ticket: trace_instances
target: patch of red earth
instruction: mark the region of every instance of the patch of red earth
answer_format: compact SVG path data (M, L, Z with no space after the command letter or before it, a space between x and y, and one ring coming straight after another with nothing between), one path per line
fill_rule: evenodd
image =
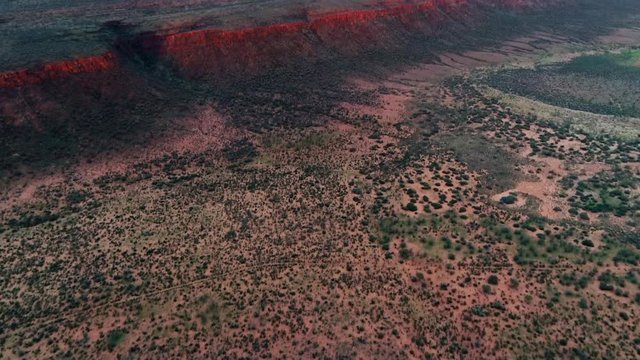
M87 182L109 173L125 172L135 164L149 161L165 154L174 152L181 153L191 152L195 153L210 150L219 150L235 139L244 136L243 132L229 125L226 119L211 106L206 106L195 111L193 115L175 121L184 130L178 131L162 138L155 139L151 144L139 145L127 149L121 150L114 154L105 153L65 170L52 170L45 174L41 173L23 176L19 179L19 183L14 183L6 187L12 192L3 191L2 196L6 201L0 201L0 209L7 209L15 205L23 204L32 201L38 188L42 186L49 186L66 181Z
M570 173L574 173L578 174L581 180L585 179L599 172L611 169L610 165L602 163L568 164L561 160L548 157L535 156L530 158L535 161L535 164L523 166L521 170L523 173L537 176L537 181L523 181L518 183L515 188L494 197L494 200L499 201L500 197L511 192L519 193L534 197L540 201L538 210L541 215L550 219L558 220L569 217L568 211L570 207L566 199L558 196L560 189L558 185L558 180Z
M378 124L382 125L388 133L396 133L397 129L392 126L404 121L408 114L410 105L415 99L415 93L417 89L416 84L406 83L403 78L397 77L393 77L389 80L381 83L366 79L360 78L353 78L347 79L347 84L354 86L362 91L375 91L377 96L377 104L371 105L344 103L339 105L348 111L363 115L372 115L378 119Z
M522 270L516 267L493 271L467 266L454 262L439 261L428 263L421 259L409 261L400 265L402 269L401 273L406 274L405 282L411 283L410 275L419 272L423 274L430 289L438 289L441 284L447 284L447 290L435 291L435 296L442 297L442 305L435 310L448 316L452 325L458 328L457 332L468 336L468 340L482 345L480 347L472 346L468 355L474 358L480 358L487 354L478 352L501 348L499 344L503 332L508 329L508 325L500 331L490 325L490 317L480 318L473 316L473 322L477 322L484 327L483 333L470 333L470 328L466 326L469 322L470 311L475 305L489 308L491 303L500 302L508 312L527 317L546 313L546 309L543 300L534 296L530 302L522 301L526 295L544 292L544 285L531 282L523 283L516 287L509 286L509 279L515 276L524 281ZM488 274L494 274L498 276L500 284L491 286L491 293L485 293L482 289L482 285L487 284ZM471 278L470 282L464 286L465 278ZM454 298L454 302L446 301Z
M16 205L32 202L35 199L38 189L42 187L47 187L65 180L63 174L57 173L51 173L49 174L41 174L37 176L24 176L4 189L0 191L0 211L7 210Z
M361 114L365 114L372 115L378 118L381 125L392 125L401 122L406 108L406 104L413 98L409 95L398 93L379 94L380 106L371 106L358 104L344 103L341 106L351 112L355 112Z
M535 179L518 182L514 188L492 196L492 200L499 202L501 198L512 193L518 194L517 202L508 207L522 208L527 204L527 199L532 198L538 200L538 212L544 217L555 220L565 219L569 217L569 204L566 196L561 196L562 190L557 181L570 174L576 174L579 180L586 180L597 173L611 169L610 165L603 163L575 163L550 157L536 155L530 156L532 149L526 140L523 147L517 152L520 157L529 159L534 162L523 166L518 169L522 173ZM548 142L569 153L573 152L584 153L586 145L582 141L584 137L567 138L563 139L553 136ZM553 131L533 124L529 129L521 129L526 139L540 140L542 133L551 133L555 135ZM496 138L496 133L492 131L484 131L485 137ZM591 222L598 221L594 217Z
M229 125L226 119L211 106L207 106L195 111L193 115L174 121L184 129L161 139L156 139L153 143L134 147L128 150L120 151L115 155L102 155L89 162L80 165L73 171L83 178L92 179L109 172L124 171L133 164L153 159L167 153L176 152L180 153L191 152L200 152L210 149L221 149L232 140L242 136L242 132Z

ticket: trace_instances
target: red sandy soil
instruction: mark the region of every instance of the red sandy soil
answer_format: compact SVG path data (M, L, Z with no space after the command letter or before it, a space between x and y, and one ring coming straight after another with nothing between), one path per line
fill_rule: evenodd
M244 136L243 132L229 125L226 119L211 106L206 106L194 111L192 115L176 120L185 130L157 139L150 143L133 147L113 153L105 153L69 168L63 173L55 171L49 174L41 172L31 175L24 176L11 185L12 192L7 200L0 201L0 209L7 209L12 206L31 202L39 187L60 183L70 178L81 181L90 181L106 174L125 171L135 164L149 161L168 153L176 152L181 154L190 152L197 153L209 150L220 150L232 140Z

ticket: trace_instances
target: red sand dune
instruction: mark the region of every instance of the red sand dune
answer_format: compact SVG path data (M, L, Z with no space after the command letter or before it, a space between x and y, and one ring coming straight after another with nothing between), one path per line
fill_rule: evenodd
M394 45L394 36L403 31L433 34L439 25L453 18L461 22L472 10L472 5L481 3L505 7L521 7L551 3L558 0L430 0L414 4L395 5L380 9L343 11L310 16L308 20L233 30L210 29L167 34L142 35L127 45L138 52L170 63L179 71L188 76L210 75L219 77L232 73L244 73L289 63L298 59L317 59L327 53L354 54L370 48ZM81 73L97 72L115 68L119 62L114 50L104 54L51 63L38 67L0 73L0 88L14 88Z

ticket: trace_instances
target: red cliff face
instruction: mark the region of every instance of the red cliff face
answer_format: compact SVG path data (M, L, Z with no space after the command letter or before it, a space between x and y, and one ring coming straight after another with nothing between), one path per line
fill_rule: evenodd
M216 30L193 31L163 36L149 36L137 40L135 47L144 54L150 54L162 60L170 62L178 70L188 75L235 73L245 69L280 64L284 59L294 56L314 57L314 47L306 38L304 31L306 24L301 22L296 22L230 31Z
M168 34L145 35L129 42L126 46L149 58L169 63L179 72L190 77L207 76L216 78L255 72L301 60L310 61L344 55L351 55L375 48L393 48L403 41L403 36L410 34L436 35L446 21L463 21L473 15L474 6L480 4L502 7L524 7L556 2L561 0L430 0L411 4L391 5L381 9L334 12L311 16L305 21L285 23L237 30L202 30ZM112 51L105 54L47 64L38 68L0 73L0 88L13 88L82 73L104 71L118 66L118 59Z
M465 23L482 6L492 5L498 8L515 8L538 7L567 0L429 0L392 5L379 9L343 11L311 15L304 21L235 30L201 30L165 35L154 35L140 38L135 46L143 52L169 63L182 74L193 77L208 76L222 79L230 74L252 73L301 60L310 61L344 55L354 55L370 49L393 49L402 44L408 36L420 35L433 36L444 30L444 24L454 21Z
M85 57L77 59L49 63L37 68L16 70L8 72L0 73L0 88L11 88L40 83L49 80L68 77L74 74L98 72L114 68L118 66L118 59L112 51L99 55Z
M305 21L280 24L237 30L202 30L161 36L157 35L139 39L136 45L144 53L151 53L168 62L181 72L189 76L212 75L218 77L231 73L249 73L303 59L308 61L338 55L350 55L369 49L386 46L393 46L402 34L408 32L426 32L433 33L435 28L447 20L466 13L469 0L431 0L417 4L405 5L373 10L345 11L324 14L312 17Z

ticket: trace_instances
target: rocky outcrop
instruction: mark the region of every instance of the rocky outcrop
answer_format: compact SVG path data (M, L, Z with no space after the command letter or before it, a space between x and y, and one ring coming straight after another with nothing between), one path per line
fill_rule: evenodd
M417 4L396 6L384 9L344 11L311 16L308 20L236 30L202 30L173 34L143 36L136 40L135 47L143 53L168 62L180 72L189 76L212 75L218 77L231 73L253 72L279 65L284 65L301 59L308 61L342 55L352 55L370 49L397 45L407 33L433 33L435 29L448 19L465 17L468 12L468 0L432 0Z
M41 83L44 81L68 77L74 74L89 73L104 71L117 67L119 62L117 56L112 52L108 52L104 54L91 56L75 59L48 63L38 67L0 73L0 88L12 88Z
M219 78L256 72L298 61L312 61L340 56L347 56L378 48L392 49L401 45L409 37L422 36L436 36L449 21L464 22L473 17L478 8L497 7L508 7L517 8L550 4L561 0L429 0L410 3L404 3L367 10L357 10L308 15L306 20L233 30L210 29L162 34L143 34L116 44L114 50L104 54L46 64L35 68L0 73L0 88L14 88L83 73L106 71L119 66L119 57L115 54L125 48L124 56L137 55L146 59L170 64L176 71L186 76Z

